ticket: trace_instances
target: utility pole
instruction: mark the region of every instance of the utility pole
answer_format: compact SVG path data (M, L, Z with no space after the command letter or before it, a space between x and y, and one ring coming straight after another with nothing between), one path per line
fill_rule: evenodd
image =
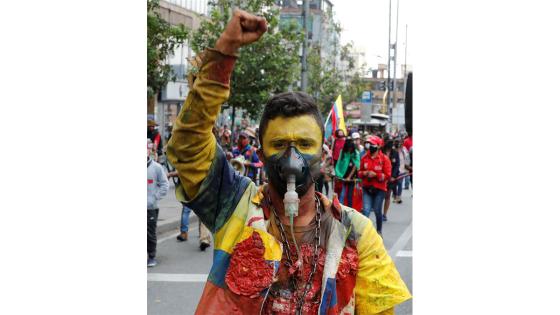
M390 74L391 54L391 0L389 0L389 23L388 44L388 53L387 74L387 82L386 87L387 93L387 97L386 101L384 105L386 115L389 111L390 95L390 90L391 78Z
M393 54L394 52L393 61L393 70L394 68L393 74L394 78L393 93L393 110L396 111L397 109L397 104L398 100L397 89L398 84L397 79L397 56L398 34L398 30L399 8L399 0L397 0L396 24L395 31L396 32L395 36L395 40L393 48Z
M308 18L309 4L309 0L303 0L303 5L302 16L303 20L304 38L302 49L301 70L301 89L304 93L307 88L308 79L307 74L307 55L308 33L307 22Z
M407 75L407 32L408 26L406 23L405 28L405 59L404 74L403 79L406 79Z

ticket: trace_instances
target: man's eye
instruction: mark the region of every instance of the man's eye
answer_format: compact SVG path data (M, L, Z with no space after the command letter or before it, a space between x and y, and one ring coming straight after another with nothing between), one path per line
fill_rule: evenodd
M309 142L302 142L298 145L300 145L300 147L305 148L309 148L311 147L311 143Z
M284 145L286 144L279 142L275 143L273 143L273 147L276 149L280 149L286 146Z

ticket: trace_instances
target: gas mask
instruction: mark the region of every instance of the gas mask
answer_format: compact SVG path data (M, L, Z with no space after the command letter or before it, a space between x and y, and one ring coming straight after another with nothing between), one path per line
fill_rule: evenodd
M294 184L294 189L300 197L304 195L310 187L320 175L321 151L314 155L304 154L300 153L292 142L286 150L265 158L265 169L271 183L280 195L284 195L288 190L287 184Z
M316 155L302 154L291 142L287 149L283 151L265 158L265 169L271 183L279 194L284 196L283 200L285 215L289 216L290 224L290 228L293 240L295 241L294 226L294 217L299 216L299 197L303 196L320 175L321 150ZM302 256L296 241L295 243L298 259L295 264L298 268L302 268Z

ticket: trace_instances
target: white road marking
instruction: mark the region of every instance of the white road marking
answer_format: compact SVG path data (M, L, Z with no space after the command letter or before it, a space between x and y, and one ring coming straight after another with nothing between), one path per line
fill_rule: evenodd
M396 254L404 248L412 236L412 221L409 225L394 244L390 250L389 251L389 255L394 258Z
M401 251L397 252L396 257L412 257L413 255L412 251L400 250Z
M170 234L164 237L158 238L157 241L158 244L167 240L174 238L178 235L178 233L177 231L173 231L169 233Z
M208 278L208 274L177 274L155 273L147 273L147 281L162 282L206 282L207 278Z

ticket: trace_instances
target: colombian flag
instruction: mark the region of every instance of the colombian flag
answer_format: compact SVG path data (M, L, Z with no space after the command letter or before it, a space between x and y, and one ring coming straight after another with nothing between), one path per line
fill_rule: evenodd
M346 128L343 113L343 109L341 95L339 95L334 103L325 123L325 140L329 137L338 129L342 129L346 136Z

